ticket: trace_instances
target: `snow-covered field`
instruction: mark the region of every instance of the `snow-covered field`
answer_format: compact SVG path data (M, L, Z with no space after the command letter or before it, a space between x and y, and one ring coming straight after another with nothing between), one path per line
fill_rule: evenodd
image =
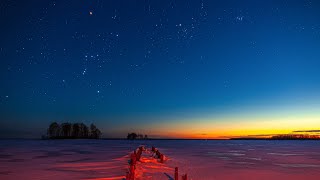
M0 140L0 180L6 180L13 179L22 180L53 179L97 179L95 180L121 179L125 178L126 171L128 167L129 153L141 145L148 147L155 146L169 159L162 164L149 156L152 154L144 153L141 162L137 162L136 179L160 179L169 180L174 178L174 167L179 167L179 171L180 175L187 173L188 179L201 180L256 180L261 180L288 179L292 180L301 179L316 180L320 179L320 141L233 141L227 140L223 141L187 140L161 140L139 141L112 140Z

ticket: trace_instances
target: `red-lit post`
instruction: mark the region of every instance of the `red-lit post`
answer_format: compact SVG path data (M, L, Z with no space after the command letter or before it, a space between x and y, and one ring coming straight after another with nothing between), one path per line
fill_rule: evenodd
M142 153L140 149L139 149L137 153L136 154L136 160L139 161L140 159L141 153Z
M134 180L135 174L135 167L136 166L132 165L130 167L130 180Z
M137 154L133 153L131 155L131 165L135 165L136 163L136 155Z
M164 155L162 154L160 154L160 162L163 163L164 161Z
M182 176L182 180L187 180L187 174L186 174Z
M138 160L140 160L142 154L142 150L140 149L138 154L139 156Z
M156 150L157 159L158 158L160 158L160 154L159 150Z
M174 178L175 176L174 180L178 180L178 176L179 178L178 173L178 167L175 167L175 174Z

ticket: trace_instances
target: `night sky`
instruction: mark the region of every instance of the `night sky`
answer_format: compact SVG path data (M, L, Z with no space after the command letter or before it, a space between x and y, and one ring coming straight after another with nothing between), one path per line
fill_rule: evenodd
M54 1L50 0L0 0L0 7L0 137L40 137L51 122L83 122L87 124L94 123L103 131L103 137L125 137L127 133L132 131L145 133L152 137L218 138L235 136L280 133L286 133L296 130L308 130L320 128L320 2L309 0L250 1L168 0L155 1L149 0L115 0L111 1L91 0Z

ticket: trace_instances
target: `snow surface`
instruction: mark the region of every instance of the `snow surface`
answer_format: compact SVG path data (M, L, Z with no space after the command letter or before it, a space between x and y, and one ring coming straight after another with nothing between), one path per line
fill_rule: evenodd
M160 163L159 160L153 158L151 152L144 152L140 162L137 163L136 175L137 179L157 179L172 180L174 177L174 167L179 167L179 175L186 173L188 174L188 179L201 180L267 180L288 179L295 180L299 179L318 180L320 176L320 141L234 141L226 140L216 141L194 140L154 140L138 141L116 140L0 140L0 180L20 179L25 180L41 180L45 179L52 180L69 179L105 180L116 179L121 180L125 178L128 167L129 154L140 145L145 145L150 149L152 145L156 147L168 158L164 163Z

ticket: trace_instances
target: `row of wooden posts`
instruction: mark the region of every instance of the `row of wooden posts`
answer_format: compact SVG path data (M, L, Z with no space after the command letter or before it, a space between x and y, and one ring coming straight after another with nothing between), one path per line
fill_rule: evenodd
M165 162L164 161L165 156L156 148L153 146L152 145L152 149L151 149L153 153L155 153L157 158L159 158L161 163Z
M126 176L126 180L134 180L135 178L135 176L136 162L140 160L142 152L143 151L145 150L143 146L140 146L137 152L135 149L134 151L130 156L129 164L130 166L129 171L127 171Z
M136 162L140 160L142 152L146 150L143 145L138 148L138 150L134 150L132 154L131 153L129 163L130 167L128 172L127 170L126 176L126 180L134 180L135 178L135 176ZM159 161L162 163L164 163L165 157L158 149L153 146L152 147L151 151L156 154L156 157L161 160ZM178 169L178 167L175 167L174 180L179 180ZM185 175L182 175L182 180L187 180L187 174L183 174Z

